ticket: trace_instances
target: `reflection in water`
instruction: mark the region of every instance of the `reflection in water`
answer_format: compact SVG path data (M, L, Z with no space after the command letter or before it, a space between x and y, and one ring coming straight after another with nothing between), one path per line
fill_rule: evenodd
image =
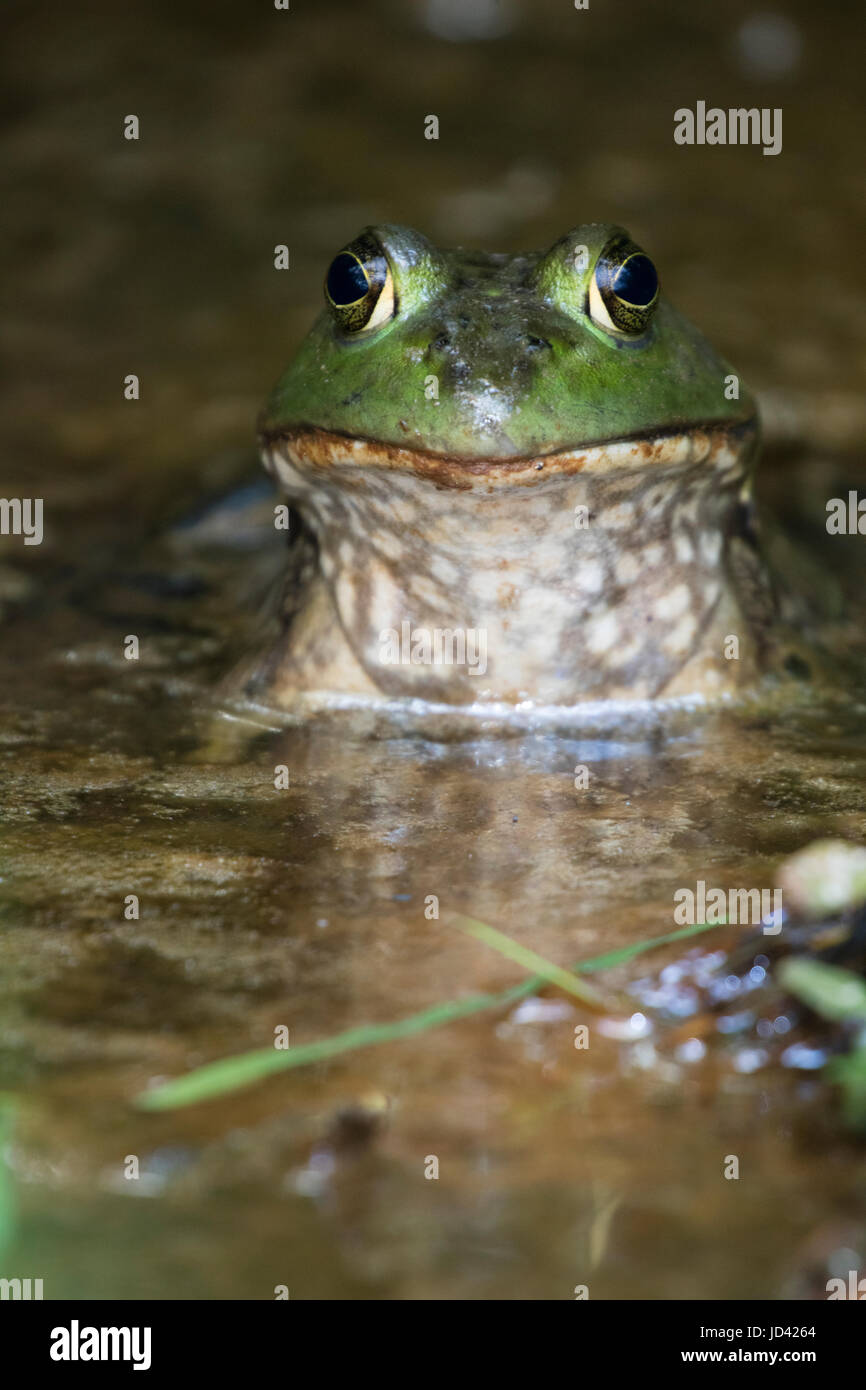
M17 1099L1 1113L0 1236L10 1238L0 1273L40 1274L48 1297L269 1297L282 1284L296 1297L570 1298L585 1283L592 1297L821 1297L828 1274L864 1267L862 1151L840 1132L821 1080L785 1058L789 1035L756 1033L766 1064L739 1071L727 1064L726 1037L661 1023L598 1026L555 992L279 1076L185 1111L144 1115L130 1100L153 1082L290 1035L293 1046L514 983L521 970L445 922L446 906L481 918L563 965L672 929L675 890L696 883L771 885L779 857L824 834L865 841L863 706L843 704L713 715L631 732L618 718L581 739L568 730L438 743L346 716L285 730L211 717L212 693L248 643L255 610L282 567L253 451L259 402L319 307L321 267L359 225L389 219L489 250L546 245L561 228L603 216L634 227L663 264L666 289L760 392L771 443L760 484L816 558L799 572L816 592L830 574L862 592L862 538L826 536L826 500L860 485L864 426L862 262L831 251L859 241L862 26L856 7L791 0L782 15L733 28L724 7L591 5L445 2L341 4L337 41L315 5L274 16L214 0L192 41L180 7L98 5L84 44L76 11L31 0L7 35L9 122L0 136L5 164L21 190L0 227L5 263L14 266L4 404L4 496L45 497L44 545L4 545L0 564L3 814L0 874L0 1087ZM785 109L785 154L673 145L673 107L699 99ZM668 947L605 976L619 992L682 965L683 947ZM134 151L119 139L132 83L149 115ZM739 72L760 70L768 95L731 93ZM292 275L274 275L270 247L291 241ZM141 401L123 401L118 373L140 373ZM121 655L128 632L142 639L137 664ZM428 111L440 116L440 140L423 139ZM740 1157L741 1180L723 1177L728 1154ZM660 981L679 1000L687 975Z
M596 1296L753 1296L777 1292L809 1222L802 1197L811 1180L791 1136L792 1103L819 1128L822 1096L797 1093L783 1065L737 1076L709 1049L657 1048L601 1026L555 994L296 1072L194 1109L145 1118L127 1107L142 1086L212 1059L264 1045L285 1025L295 1046L366 1022L388 1022L446 1000L508 987L520 969L424 911L427 899L486 920L563 965L673 929L674 891L702 876L713 882L770 881L775 860L831 822L864 833L853 723L798 711L771 732L761 722L718 716L686 734L587 741L540 737L451 744L352 737L350 726L296 728L218 745L211 720L181 758L132 760L143 717L157 721L166 750L189 721L171 700L114 714L115 753L89 785L74 750L54 753L30 814L12 818L7 843L10 990L5 1001L7 1051L30 1078L31 1100L19 1123L13 1159L24 1205L20 1247L50 1271L55 1293L81 1292L80 1256L94 1229L113 1232L84 1292L136 1294L157 1280L164 1296L267 1296L268 1281L288 1284L293 1296L572 1297L579 1284ZM734 1201L722 1173L722 1157L735 1151L755 1176ZM842 1203L855 1174L840 1160L832 1178ZM141 1186L121 1176L126 1155L140 1155ZM40 749L18 746L19 770L40 765ZM140 895L140 919L123 920L126 893ZM575 1025L590 1023L590 1047L574 1047ZM677 955L671 947L649 958L651 974ZM742 1248L762 1247L744 1282ZM643 964L612 975L616 985L647 972ZM275 766L289 768L288 788L274 789ZM182 1251L194 1231L192 1263Z

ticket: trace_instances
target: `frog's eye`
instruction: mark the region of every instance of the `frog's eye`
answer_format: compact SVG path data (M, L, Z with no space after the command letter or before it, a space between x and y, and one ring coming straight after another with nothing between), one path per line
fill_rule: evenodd
M369 234L363 234L337 254L332 262L327 274L324 287L326 301L339 327L347 334L358 335L378 327L393 317L395 310L395 295L393 279L389 264L377 240Z
M596 266L589 289L589 311L593 321L606 330L633 336L643 333L650 324L659 294L659 279L653 263L641 249L628 240L621 239L607 245Z

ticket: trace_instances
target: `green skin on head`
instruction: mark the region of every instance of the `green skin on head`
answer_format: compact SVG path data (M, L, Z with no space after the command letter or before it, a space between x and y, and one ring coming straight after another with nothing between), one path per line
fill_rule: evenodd
M263 459L301 518L281 640L243 679L245 695L291 710L349 697L372 701L415 698L455 707L728 696L774 665L775 604L753 525L749 486L758 437L754 400L694 326L665 301L652 262L621 227L587 223L572 230L543 255L442 251L414 230L392 225L367 228L334 258L325 280L325 307L271 396L259 423ZM440 630L451 657L424 655ZM463 654L463 638L484 644L475 665ZM731 633L741 642L738 656L729 656Z
M396 225L366 230L382 246L393 278L394 314L368 332L346 333L328 303L269 400L259 424L265 439L304 425L462 460L528 458L579 446L721 422L743 421L754 414L754 402L742 387L738 399L727 399L724 379L733 374L695 327L660 296L646 330L633 335L600 325L591 314L591 287L605 248L629 237L620 227L588 223L569 232L545 254L505 255L440 250L419 233ZM424 382L435 376L435 397Z

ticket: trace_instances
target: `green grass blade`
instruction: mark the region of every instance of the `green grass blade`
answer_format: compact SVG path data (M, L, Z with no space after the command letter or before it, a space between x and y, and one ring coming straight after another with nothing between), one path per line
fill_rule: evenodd
M11 1141L16 1105L14 1097L0 1093L0 1257L11 1244L17 1228L17 1204L13 1177L5 1157L5 1148Z
M575 972L582 973L612 968L658 946L675 942L713 929L722 924L712 923L699 923L686 926L666 934L611 951L575 966Z
M849 1054L835 1058L826 1064L825 1074L841 1087L843 1112L846 1122L852 1127L858 1130L866 1130L866 1048L861 1046L856 1048Z
M322 1040L285 1050L270 1048L258 1049L205 1065L179 1078L139 1094L135 1103L139 1108L153 1111L173 1108L221 1095L275 1073L326 1060L341 1053L407 1037L485 1010L502 1006L531 992L531 982L522 983L496 996L481 995L438 1005L395 1022L360 1026Z
M487 924L461 914L453 914L448 917L461 930L481 941L507 958L533 972L542 980L552 983L594 1009L603 1010L611 1006L598 991L579 979L577 975L566 969L553 963Z
M343 1053L411 1036L483 1011L501 1009L532 994L549 981L549 974L535 973L518 984L496 994L484 994L442 1003L392 1023L363 1025L315 1042L286 1050L262 1048L207 1064L189 1073L139 1094L134 1102L138 1108L153 1112L173 1109L223 1095L276 1073L325 1060ZM589 973L620 964L650 949L712 929L714 924L701 923L619 949L575 966L575 974ZM551 963L543 962L547 970Z
M805 957L789 957L780 963L776 974L782 987L806 1004L823 1018L838 1022L866 1022L866 982L859 976L843 968Z

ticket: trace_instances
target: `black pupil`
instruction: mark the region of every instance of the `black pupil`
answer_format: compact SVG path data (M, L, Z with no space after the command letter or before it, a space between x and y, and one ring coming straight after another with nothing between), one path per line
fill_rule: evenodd
M369 287L366 275L361 265L351 254L343 252L336 257L330 267L327 279L327 287L329 295L334 303L341 306L352 304L364 297Z
M658 278L654 265L647 256L640 254L631 256L619 270L614 279L612 288L618 297L630 305L645 306L652 302L658 287Z

